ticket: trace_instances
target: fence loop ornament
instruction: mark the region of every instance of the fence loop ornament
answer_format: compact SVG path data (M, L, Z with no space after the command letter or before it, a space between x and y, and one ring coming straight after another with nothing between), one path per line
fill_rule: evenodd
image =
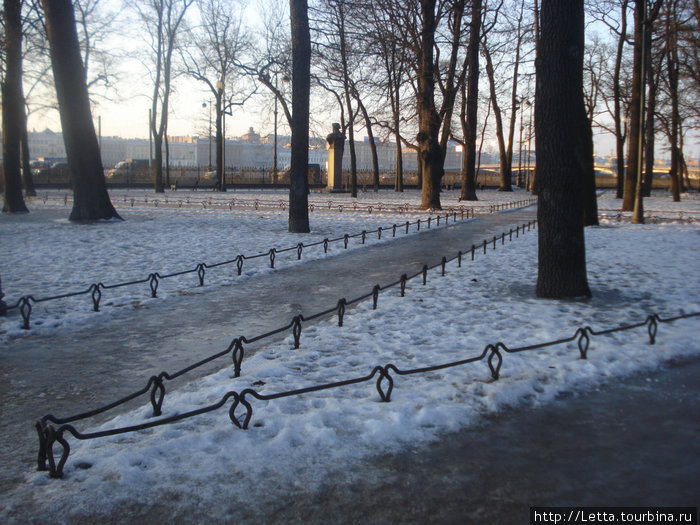
M427 278L428 266L426 265L424 265L422 269L423 286L427 284Z
M347 249L349 240L349 234L345 234L343 238L344 244L344 249Z
M236 264L237 268L238 276L240 276L242 272L243 262L243 257L242 255L238 255L236 259Z
M95 312L99 312L99 305L101 298L102 294L99 288L104 285L101 283L91 284L90 290L91 288L91 296L93 303L93 309Z
M243 394L240 396L234 393L234 401L231 406L229 410L229 417L234 425L235 425L240 429L247 430L249 422L252 416L252 407L245 398ZM240 403L246 410L246 414L242 424L238 419L235 414L235 412Z
M204 263L200 263L197 267L197 272L199 280L199 286L204 286L205 269L205 265Z
M577 330L579 337L577 341L581 359L587 359L587 353L590 343L590 339L587 333L591 330L590 327L584 327Z
M389 402L393 388L393 380L386 367L378 367L379 376L376 383L376 388L380 396L382 402ZM382 386L382 383L385 378L388 385L385 392Z
M62 432L56 432L53 426L50 425L45 428L45 453L49 464L48 468L50 478L59 479L63 477L63 468L68 458L70 451L70 447L68 443L63 437ZM53 446L57 441L62 447L61 456L57 464L53 452Z
M22 329L27 330L30 328L30 318L32 310L31 300L31 296L25 296L20 299L19 303L19 307L20 313L22 317L23 322L21 326Z
M153 416L156 417L160 416L162 413L162 405L164 400L165 394L165 387L163 383L163 378L162 374L158 376L152 376L151 380L153 383L150 394L150 399L153 410Z
M338 302L337 304L338 326L341 327L343 326L344 317L345 313L345 310L347 302L345 298L341 298Z
M648 323L648 328L647 328L650 341L650 344L653 345L655 344L655 339L657 331L658 326L657 325L657 317L659 317L655 314L653 315L649 315L646 322Z
M492 377L494 381L499 379L499 374L502 363L502 357L499 350L499 346L503 343L499 343L496 345L489 345L485 348L485 352L490 352L488 359L488 365L490 369ZM497 359L497 363L494 367L493 361L495 356Z
M152 299L157 297L157 292L159 284L158 275L157 273L152 273L148 276L150 291L151 289L151 295Z
M294 340L294 349L298 349L300 344L300 337L302 330L301 320L301 316L295 316L292 322L292 332Z
M234 377L236 378L240 377L242 361L244 356L244 350L241 338L237 338L235 341L233 350L232 351L232 359L234 367Z
M405 296L405 292L407 279L407 274L402 274L400 278L400 297L404 297Z
M275 268L274 264L275 264L276 255L276 251L275 248L271 248L268 254L269 259L270 263L270 268Z
M297 248L297 260L300 260L301 258L304 246L303 243L298 243Z
M378 301L379 292L381 288L379 284L375 285L372 292L373 304L373 310L376 310Z

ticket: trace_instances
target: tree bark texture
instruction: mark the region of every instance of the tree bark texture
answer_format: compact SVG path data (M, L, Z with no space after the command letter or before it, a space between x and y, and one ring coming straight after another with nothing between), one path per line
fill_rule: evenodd
M538 239L538 258L539 262L536 292L539 297L554 298L570 298L592 295L587 283L583 218L583 183L581 157L586 154L582 147L581 117L584 112L582 87L583 79L584 23L583 0L564 2L557 0L543 0L541 4L540 35L536 65L537 78L535 119L537 142L536 146L539 232Z
M436 20L435 14L436 0L421 0L421 43L420 47L417 104L419 127L417 140L418 144L418 152L419 172L421 176L422 194L421 209L441 209L440 196L440 182L444 174L442 150L439 141L440 118L437 112L434 97L435 83L433 51L435 42Z
M3 189L4 199L3 212L15 213L28 212L22 192L20 145L22 132L23 112L23 99L21 91L21 41L22 37L21 20L21 4L19 0L4 0L5 41L6 69L4 81L2 85L3 162Z
M306 0L290 0L290 12L292 43L292 127L289 208L289 217L288 226L289 232L298 233L308 233L310 230L308 214L308 164L309 122L310 72L310 62L311 50L307 4Z
M474 201L478 200L476 193L476 155L478 99L479 63L479 45L481 29L481 12L482 4L481 0L473 0L472 4L469 40L467 50L467 63L466 100L462 110L466 112L465 124L463 131L465 137L461 199Z
M79 48L72 2L68 0L41 0L46 17L46 25L64 141L74 194L74 205L69 219L73 221L87 221L103 219L120 218L110 201L106 186L98 142L93 123L82 61Z
M634 37L633 70L630 109L628 151L622 211L633 211L635 202L639 151L640 144L639 135L641 133L642 115L641 101L643 80L643 48L644 44L643 33L644 0L635 0L634 19Z

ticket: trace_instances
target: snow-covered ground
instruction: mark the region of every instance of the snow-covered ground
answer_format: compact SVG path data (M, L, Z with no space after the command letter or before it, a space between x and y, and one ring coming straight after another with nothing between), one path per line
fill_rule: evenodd
M278 497L292 498L296 491L312 491L337 469L359 464L370 455L399 451L404 446L437 439L443 433L473 424L484 414L519 405L547 403L563 391L596 388L618 376L653 369L671 359L698 354L697 333L699 317L659 325L656 346L649 345L646 328L592 338L587 360L581 360L575 343L504 356L499 381L492 381L485 361L408 377L395 375L391 403L381 403L374 381L269 401L248 398L254 410L248 431L237 429L228 418L229 403L217 411L158 428L82 442L67 434L72 449L63 481L50 480L44 472L27 472L26 487L41 493L42 505L68 520L73 513L106 512L128 502L148 501L153 493L189 494L170 504L185 507L194 499L212 521L223 516L235 521L235 501L271 501ZM510 348L572 336L578 327L590 325L595 331L643 321L651 312L666 317L700 311L700 224L668 221L659 224L633 225L612 214L600 226L586 229L588 279L594 298L580 301L540 300L533 295L537 271L537 230L458 268L451 262L444 277L432 271L426 286L411 280L402 299L397 288L381 293L377 311L369 301L346 313L343 328L332 320L304 328L301 349L291 351L292 339L270 345L244 361L242 377L235 379L229 367L168 394L163 407L165 417L216 403L228 392L251 388L265 395L368 375L375 365L393 364L406 370L479 356L486 345L501 341ZM285 212L165 209L124 210L127 222L77 228L62 220L38 222L1 219L3 242L2 277L9 296L14 279L44 279L42 286L57 285L76 272L92 272L82 280L116 280L227 257L220 247L228 244L230 254L285 244ZM311 240L398 222L396 214L313 214ZM699 215L700 205L696 195L685 195L681 205L672 205L666 193L647 200L647 210L669 211L671 217ZM77 424L82 431L97 431L152 421L150 405L93 428ZM247 223L255 223L263 241L235 233ZM619 208L619 202L606 193L599 201L601 208ZM19 271L27 248L32 246L30 261ZM6 518L17 501L11 499L0 519ZM482 199L503 197L495 192L481 195ZM218 514L217 502L232 502ZM39 217L43 204L32 208Z

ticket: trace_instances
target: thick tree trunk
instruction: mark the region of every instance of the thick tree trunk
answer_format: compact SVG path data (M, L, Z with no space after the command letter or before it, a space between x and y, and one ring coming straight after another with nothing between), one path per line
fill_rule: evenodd
M23 111L23 99L21 91L21 42L22 38L21 19L21 4L19 0L4 0L5 42L6 68L5 77L2 87L2 120L3 134L2 138L3 158L3 189L4 199L3 212L15 213L28 212L22 193L20 146L22 133Z
M46 28L50 46L50 51L65 146L74 194L74 205L69 219L73 221L86 221L102 219L120 218L110 201L106 186L98 142L92 119L87 89L77 36L72 2L68 0L41 0L46 17Z
M418 162L420 166L422 193L421 209L441 209L440 196L440 182L444 173L443 166L444 159L439 142L440 119L436 109L434 97L435 82L433 53L436 24L435 12L436 0L421 0L421 12L422 34L420 49L417 104L419 124L418 141Z
M581 122L583 102L582 83L583 77L584 25L583 0L564 2L557 0L543 0L541 5L540 36L536 64L537 78L535 121L537 141L536 150L537 161L538 213L539 230L538 243L538 276L536 292L539 297L564 298L587 296L592 295L587 283L583 218L583 180L580 160L583 156L580 125L571 125Z
M642 117L641 103L643 79L643 49L644 45L643 30L643 3L647 0L635 0L634 19L634 40L633 71L630 110L628 151L622 211L633 211L636 197L637 175L640 153L640 145L639 134L641 133Z
M461 200L467 200L474 201L478 200L476 193L476 155L478 99L479 61L479 45L481 30L481 16L482 0L473 0L472 4L469 40L467 50L467 66L466 97L463 89L463 131L465 142L463 155Z
M308 233L310 230L308 214L308 165L309 123L310 69L310 62L311 50L307 6L306 0L290 0L290 12L292 43L292 126L289 213L288 232L299 233Z

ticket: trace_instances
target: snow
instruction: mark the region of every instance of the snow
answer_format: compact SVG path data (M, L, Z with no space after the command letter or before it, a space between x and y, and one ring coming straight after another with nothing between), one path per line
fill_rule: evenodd
M247 397L254 410L248 431L236 428L227 416L231 401L219 410L162 427L82 442L67 434L72 449L62 482L49 479L45 472L27 472L25 486L41 491L42 505L65 515L106 511L128 502L148 501L155 494L188 493L189 497L170 503L176 507L192 500L214 518L218 501L265 503L279 497L292 498L296 491L312 491L337 469L360 464L372 455L396 452L409 445L438 439L441 434L475 424L482 416L510 407L547 403L565 391L600 388L614 378L659 367L663 362L697 354L697 317L659 325L656 345L650 346L646 328L592 338L587 360L581 360L576 342L515 354L504 353L499 380L493 382L486 361L406 377L392 374L394 385L390 403L381 402L373 381L268 401ZM665 317L700 311L700 276L696 270L700 246L700 224L675 219L699 216L700 200L688 194L678 206L664 192L645 201L648 213L669 219L656 224L632 225L617 211L619 204L608 192L600 197L599 207L610 210L600 226L586 229L588 279L593 299L564 301L537 299L533 294L537 271L537 230L457 266L456 261L447 265L446 276L432 270L424 287L419 278L409 282L403 299L397 287L380 293L377 311L369 300L346 313L343 328L333 319L304 327L301 348L293 350L293 338L269 345L244 361L242 377L234 378L230 366L167 395L163 407L164 417L214 404L228 392L250 388L267 395L368 375L376 365L392 364L404 370L446 363L480 355L486 345L501 342L512 348L570 337L583 325L598 330L644 321L653 312ZM63 203L32 201L33 221L2 219L4 288L9 298L36 290L65 290L100 279L111 282L141 277L153 271L164 272L287 244L285 211L261 210L119 207L127 220L122 224L102 223L77 231L64 220L53 218L56 207L66 213ZM313 233L301 239L308 242L408 220L405 213L316 212L311 216ZM77 425L81 431L98 431L152 421L150 404L92 429ZM481 204L504 198L526 198L522 191L512 196L484 191ZM2 322L5 337L13 337L17 317ZM235 519L235 507L226 509L228 519ZM32 246L29 261L24 251ZM103 255L95 264L94 253ZM261 267L250 271L274 271Z

